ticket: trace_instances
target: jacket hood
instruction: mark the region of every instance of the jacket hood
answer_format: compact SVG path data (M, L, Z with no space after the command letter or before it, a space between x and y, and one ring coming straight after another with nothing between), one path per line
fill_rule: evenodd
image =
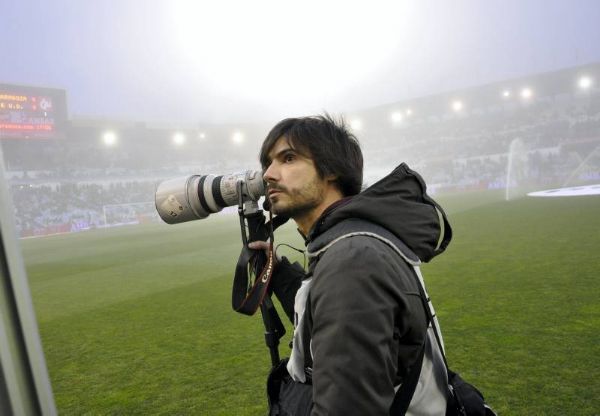
M344 201L333 209L327 210L321 218L316 222L307 239L312 240L341 221L350 218L357 218L366 220L384 227L398 238L419 257L421 261L426 262L444 251L452 238L452 231L445 214L441 207L431 198L426 193L426 184L419 174L412 170L403 162L388 175L360 193Z

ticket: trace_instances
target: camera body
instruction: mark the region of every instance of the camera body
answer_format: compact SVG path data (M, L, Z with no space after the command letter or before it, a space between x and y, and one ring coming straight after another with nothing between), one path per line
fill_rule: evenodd
M241 201L258 201L265 193L265 185L260 171L248 170L244 172L227 175L195 175L171 179L163 182L158 185L155 196L156 208L160 216L166 223L173 224L206 218L212 213L220 212L224 207L236 205Z

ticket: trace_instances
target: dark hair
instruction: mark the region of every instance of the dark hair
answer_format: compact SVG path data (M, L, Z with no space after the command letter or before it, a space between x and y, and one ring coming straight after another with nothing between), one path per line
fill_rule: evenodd
M292 148L302 155L313 159L318 175L322 178L327 175L335 175L337 184L344 196L351 196L359 193L362 185L363 171L363 158L358 140L347 128L342 118L338 121L326 113L321 116L313 116L298 118L288 118L281 121L271 129L264 141L261 148L259 157L263 170L267 169L270 163L268 155L274 145L281 137L285 137Z

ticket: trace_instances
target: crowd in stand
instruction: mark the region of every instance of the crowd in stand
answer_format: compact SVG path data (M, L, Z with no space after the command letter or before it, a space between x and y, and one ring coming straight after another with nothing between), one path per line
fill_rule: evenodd
M26 185L12 184L10 189L15 209L15 214L17 228L23 236L35 235L46 231L67 232L135 221L140 221L136 215L147 214L148 208L143 212L132 214L126 205L148 205L153 208L152 201L156 184L149 182L111 182L106 184L84 183L61 183L54 186L48 185ZM122 210L110 209L111 205L125 206Z
M367 184L381 172L369 172L368 167L391 168L404 161L421 173L436 191L463 189L503 188L507 186L507 168L511 160L520 181L546 186L561 185L574 174L577 182L600 181L600 92L595 90L587 94L563 94L559 96L539 97L529 103L504 103L454 114L405 117L402 123L388 123L386 110L382 110L381 122L368 124L361 130L356 132L365 152ZM71 137L61 140L31 142L14 140L2 143L9 182L15 208L17 226L22 236L58 232L65 232L129 222L138 222L155 214L153 202L155 187L160 180L193 174L218 173L223 174L256 168L256 157L262 137L257 137L243 148L232 150L231 143L217 137L211 145L196 143L185 149L168 147L155 139L146 142L133 140L113 148L102 145L96 132L92 137Z
M405 126L397 126L397 134L380 134L380 139L371 154L381 164L394 164L398 155L413 165L421 168L427 177L436 182L452 183L476 178L487 179L505 174L511 143L518 139L523 145L523 149L531 158L531 170L549 178L559 179L571 167L557 161L568 159L568 155L563 153L569 150L569 144L592 140L591 146L598 146L600 135L600 93L591 96L573 97L568 102L558 102L554 99L541 99L529 105L517 105L507 109L493 109L485 113L458 114L442 119L408 121ZM555 148L551 154L537 150ZM591 149L581 149L585 152ZM498 158L504 159L498 163Z

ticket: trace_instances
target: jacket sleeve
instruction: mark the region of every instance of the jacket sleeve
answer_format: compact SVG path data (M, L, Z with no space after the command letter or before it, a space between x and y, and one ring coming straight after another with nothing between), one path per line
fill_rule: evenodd
M300 264L296 262L292 264L289 261L286 257L283 257L276 265L270 286L271 289L279 300L286 314L292 323L294 323L294 302L296 293L301 284L302 279L307 275Z
M315 268L311 293L313 374L313 415L387 415L395 395L394 385L397 379L401 339L408 339L411 331L425 331L425 317L421 307L414 310L414 304L418 306L419 298L406 293L411 291L410 282L412 272L404 261L384 243L368 237L353 237L337 243L324 254ZM418 351L418 346L410 350Z

